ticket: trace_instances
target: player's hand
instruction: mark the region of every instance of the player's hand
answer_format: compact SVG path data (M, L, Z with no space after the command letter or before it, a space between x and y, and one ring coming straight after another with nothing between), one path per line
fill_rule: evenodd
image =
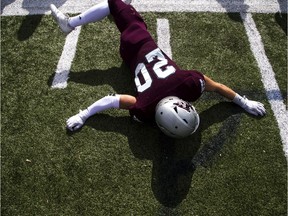
M264 105L261 103L256 101L248 100L244 95L243 107L247 112L256 116L261 115L259 116L263 116L267 113L266 112Z
M71 131L75 131L79 129L84 125L85 121L85 119L83 118L81 118L81 112L71 117L66 121L66 125L67 129L69 129Z

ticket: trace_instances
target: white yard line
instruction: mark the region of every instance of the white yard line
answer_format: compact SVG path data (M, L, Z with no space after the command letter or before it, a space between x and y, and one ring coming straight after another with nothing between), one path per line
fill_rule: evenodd
M162 49L167 55L169 57L172 59L172 53L170 43L170 32L169 21L166 19L157 19L157 36L158 40L157 43L160 49Z
M210 12L239 12L262 13L275 13L280 11L287 12L287 0L212 0L143 0L133 0L132 5L140 12ZM102 0L58 0L60 1L52 0L15 0L10 4L6 3L12 0L1 0L1 12L3 16L42 14L50 14L49 5L52 3L59 7L64 13L79 13L100 2Z
M240 13L243 20L246 31L250 44L251 49L254 55L261 73L262 80L266 93L268 99L279 127L280 131L280 135L283 143L283 148L285 153L286 159L288 156L288 113L285 107L281 93L279 87L277 83L273 69L265 53L264 45L263 45L260 33L258 31L255 23L250 13Z
M62 89L67 87L67 83L68 77L70 70L76 51L78 39L81 31L81 27L77 27L74 31L69 34L66 38L65 44L60 58L57 67L54 78L52 84L51 88L58 88Z

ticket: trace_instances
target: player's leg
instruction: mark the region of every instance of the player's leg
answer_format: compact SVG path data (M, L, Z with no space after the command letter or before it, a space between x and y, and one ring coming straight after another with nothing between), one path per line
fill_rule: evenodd
M99 21L103 19L109 15L110 13L109 5L107 0L105 0L105 1L93 6L87 10L80 14L76 16L69 18L68 22L71 27L75 28L75 27L84 25L90 23ZM122 2L126 5L130 4L132 0L121 0L121 2Z
M80 14L69 19L69 25L70 25L75 28L75 27L84 25L90 23L99 21L103 19L110 14L110 12L107 1L103 1L103 2L93 6L87 10Z
M121 0L108 0L108 1L110 12L114 19L114 21L117 27L121 33L129 26L129 24L136 22L138 23L138 25L145 29L147 29L147 27L142 17L141 16L135 9L132 5L123 3Z
M61 30L66 34L68 34L75 29L75 27L87 24L92 22L96 22L101 20L110 14L110 12L107 0L104 1L94 6L93 6L79 15L73 17L69 17L69 16L63 13L58 9L57 9L55 5L51 4L50 6L53 17L55 18ZM131 0L123 0L125 3L125 5L131 3Z
M145 22L139 13L135 9L132 5L128 5L124 4L121 0L108 0L110 12L114 19L114 22L121 33L120 40L120 54L123 60L127 66L129 66L134 77L134 66L132 63L138 55L139 51L143 44L149 41L154 41L150 34L147 30L147 26Z

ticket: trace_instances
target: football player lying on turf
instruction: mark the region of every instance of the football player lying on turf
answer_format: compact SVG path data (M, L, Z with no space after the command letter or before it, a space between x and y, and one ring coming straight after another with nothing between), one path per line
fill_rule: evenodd
M215 81L195 70L182 70L157 46L147 29L145 22L137 11L129 3L118 0L108 0L94 6L78 16L69 17L61 12L54 5L50 5L52 13L61 29L65 34L69 34L75 27L89 23L98 21L110 14L113 16L115 23L121 34L120 47L120 53L123 60L131 70L135 83L137 91L137 96L115 94L106 96L94 103L86 109L71 117L67 121L67 129L74 131L82 127L86 120L91 116L104 110L112 108L125 109L129 110L130 115L143 122L151 122L155 121L159 127L166 135L177 138L185 137L195 132L199 124L199 117L194 107L189 103L198 99L204 91L211 92L216 92L237 104L251 114L263 116L266 112L264 106L259 102L249 100L241 96L228 87Z

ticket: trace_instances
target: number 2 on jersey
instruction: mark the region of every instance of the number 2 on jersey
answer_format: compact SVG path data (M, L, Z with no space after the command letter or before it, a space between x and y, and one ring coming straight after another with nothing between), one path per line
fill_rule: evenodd
M165 57L162 52L159 48L157 48L149 53L145 56L148 63L151 63L156 57L158 61L154 64L153 69L154 73L156 74L158 78L163 79L174 73L175 73L176 69L172 66L171 65L167 65L168 61ZM138 92L142 92L146 90L151 86L153 81L144 63L139 63L136 68L135 73L135 84ZM144 79L144 83L142 85L140 82L139 76L141 73Z

